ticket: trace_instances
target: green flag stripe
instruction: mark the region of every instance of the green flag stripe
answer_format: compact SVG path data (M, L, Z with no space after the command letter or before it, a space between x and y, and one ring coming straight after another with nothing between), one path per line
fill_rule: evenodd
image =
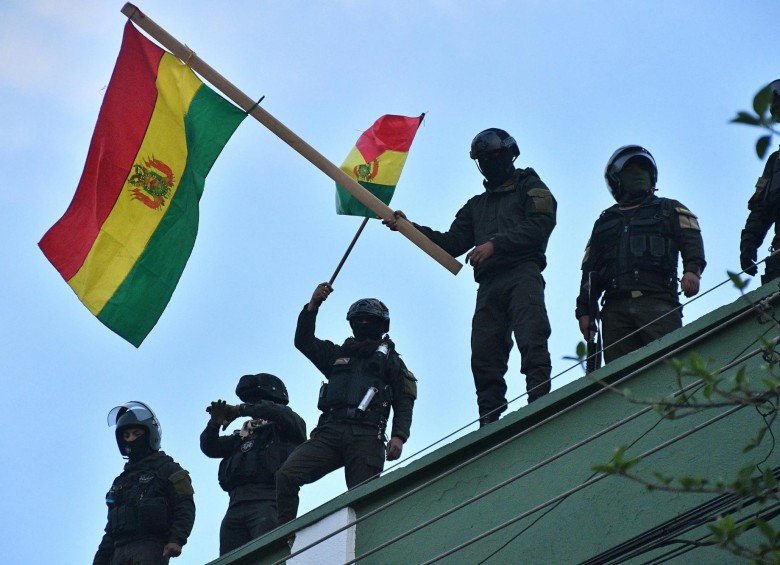
M336 204L337 214L346 215L362 216L372 218L376 218L376 214L361 203L350 194L342 186L336 185ZM359 182L359 184L368 190L384 203L389 204L394 193L395 186L378 184L365 182Z
M188 150L187 163L175 195L167 205L165 215L136 264L100 313L97 318L115 332L137 347L155 325L169 301L192 251L197 234L199 215L198 203L204 188L205 178L227 142L246 114L204 85L198 90L189 107L184 121Z

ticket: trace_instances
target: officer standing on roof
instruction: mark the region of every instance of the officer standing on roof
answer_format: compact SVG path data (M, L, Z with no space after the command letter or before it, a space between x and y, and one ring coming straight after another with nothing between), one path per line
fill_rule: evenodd
M557 204L550 191L532 168L516 169L513 162L521 153L515 139L502 129L490 128L479 133L472 142L470 154L484 177L485 192L472 197L458 212L448 231L442 233L414 223L418 229L451 255L458 256L468 251L465 261L474 267L474 278L479 285L471 335L471 364L476 390L481 426L496 421L506 408L506 374L513 334L521 354L521 372L526 376L527 402L532 402L550 391L551 362L547 344L551 331L544 300L545 283L541 273L546 266L546 247L556 222ZM397 222L390 220L382 222L395 231ZM396 217L407 218L401 210L395 212Z
M327 380L320 389L318 408L323 412L309 439L295 450L276 475L280 525L295 518L298 510L300 487L315 481L336 469L344 467L347 487L351 489L381 473L385 460L397 460L401 455L404 443L409 437L414 403L417 393L415 377L405 366L388 334L390 319L388 308L380 301L372 298L358 300L348 309L347 318L354 334L341 345L315 337L315 323L320 305L333 290L328 283L322 283L315 290L310 301L299 314L295 336L295 346L317 367ZM392 410L389 442L385 434Z
M654 196L658 174L656 162L648 150L638 145L629 145L618 148L610 158L605 169L605 178L610 192L617 203L604 211L595 222L582 264L582 280L575 313L583 336L588 339L589 316L588 311L588 274L594 271L597 280L596 297L604 292L602 313L604 353L605 362L609 362L657 339L682 326L682 313L678 297L677 275L678 257L682 255L683 273L680 285L685 296L690 298L699 292L701 274L705 268L704 247L697 217L678 201Z
M268 373L241 376L235 393L244 403L232 406L223 400L213 401L207 409L211 416L200 438L201 449L207 457L222 458L219 467L218 478L220 486L229 493L229 505L220 529L220 556L274 529L277 524L275 474L295 448L307 439L305 421L287 405L289 401L287 389L281 379ZM220 425L224 429L237 418L242 416L251 418L231 435L219 436Z
M108 416L109 426L116 426L116 440L121 455L128 459L123 471L114 481L106 496L108 516L105 532L94 559L93 565L167 565L170 557L178 557L191 532L195 517L194 493L188 472L161 450L161 426L152 409L142 402L132 401L111 409Z
M780 250L780 166L779 151L775 151L768 157L762 176L757 180L755 192L748 202L749 214L744 228L741 233L740 252L740 264L745 273L754 277L758 271L756 263L758 248L762 243L771 225L775 226L770 252ZM770 114L775 122L780 122L780 78L769 85L771 92ZM762 285L780 276L780 254L766 258L765 273L762 277Z

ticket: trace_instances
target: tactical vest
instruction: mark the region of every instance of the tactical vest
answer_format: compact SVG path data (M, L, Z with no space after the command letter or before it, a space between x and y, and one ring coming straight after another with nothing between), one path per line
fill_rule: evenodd
M392 387L390 383L390 376L400 371L400 361L395 351L389 353L385 359L379 361L375 356L365 357L343 357L336 359L329 371L328 382L321 387L318 407L327 416L329 415L337 419L351 420L384 427L389 416L392 400ZM376 388L377 392L363 412L357 409L371 387Z
M602 290L621 290L675 291L677 282L677 268L679 249L677 241L676 215L673 209L673 202L668 199L658 198L633 210L621 211L615 206L605 211L598 220L594 229L590 246L590 252L593 258L594 269L599 273L599 279L602 283Z
M239 486L252 483L265 484L272 487L275 485L275 474L296 447L294 443L282 440L279 436L276 423L271 423L258 428L254 433L254 437L243 438L233 454L219 462L218 481L223 490L228 492ZM238 430L233 433L238 436Z
M157 465L151 465L120 475L106 495L106 501L108 508L108 522L107 531L118 538L129 538L139 536L157 535L162 536L168 532L172 523L172 512L167 495L171 492L172 486L166 477L160 476L159 467L167 461L163 460Z

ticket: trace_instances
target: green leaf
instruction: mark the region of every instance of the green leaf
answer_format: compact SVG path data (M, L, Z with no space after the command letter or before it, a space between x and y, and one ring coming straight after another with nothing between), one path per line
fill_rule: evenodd
M727 270L727 275L737 289L740 290L744 289L749 283L749 280L742 280L738 274Z
M584 341L579 341L576 347L576 353L577 357L581 360L586 358L587 356L587 346Z
M615 474L616 472L615 466L611 464L598 464L600 465L595 465L591 467L592 470L599 473L608 474Z
M762 122L761 121L760 117L746 112L738 112L736 117L731 120L730 119L730 123L737 123L749 125L760 126Z
M759 158L763 159L766 154L769 144L771 140L771 135L766 135L768 136L763 136L757 140L756 145L756 152Z
M700 487L707 483L706 480L698 477L684 476L678 479L681 487L685 489L695 489Z
M753 106L754 111L760 116L764 115L768 110L771 103L771 99L772 95L769 83L765 87L758 91L754 97Z

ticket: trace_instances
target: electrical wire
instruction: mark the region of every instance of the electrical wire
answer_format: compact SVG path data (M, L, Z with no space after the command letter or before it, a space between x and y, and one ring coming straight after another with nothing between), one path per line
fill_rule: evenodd
M333 531L319 539L292 553L284 559L278 561L273 564L278 565L290 558L300 554L380 512L430 486L439 480L446 477L488 454L527 434L578 407L587 401L609 390L603 388L569 406L532 426L497 444L476 456L468 459L394 499L369 512L353 521ZM637 374L649 368L684 349L689 348L696 343L727 326L741 319L752 312L752 308L747 308L690 340L686 343L674 349L663 356L651 361L646 365L629 373L608 386L614 387L632 378ZM780 295L780 291L766 297L765 300L771 301ZM579 365L578 363L561 372L557 377ZM410 458L429 449L429 446L413 454ZM444 440L439 440L431 445L435 445Z
M537 512L542 509L568 497L612 475L607 473L601 473L596 476L565 492L494 527L423 563L422 565L430 565L463 549L503 529L516 522ZM699 431L744 408L744 405L738 405L676 436L641 454L638 458L643 459ZM354 560L347 563L355 563Z
M348 561L345 565L349 565L374 553L426 527L498 490L564 456L600 437L653 410L653 406L646 406L645 408L575 444L534 465L526 470L455 506L442 513L419 524L399 535L373 548L352 561ZM677 396L702 387L705 382L700 379L679 390L674 394ZM726 364L720 371L722 372L734 366L736 361L743 362L765 350L758 349L750 354ZM660 417L654 424L631 443L629 447L633 446L665 419ZM517 534L505 544L484 559L480 563L485 562L530 527L536 523L536 521ZM554 509L553 507L539 519Z

